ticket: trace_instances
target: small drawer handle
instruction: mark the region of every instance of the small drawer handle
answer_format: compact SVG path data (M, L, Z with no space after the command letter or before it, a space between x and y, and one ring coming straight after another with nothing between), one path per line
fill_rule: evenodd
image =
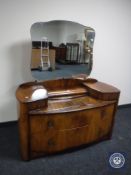
M55 142L54 141L50 139L49 141L48 139L48 145L50 146L54 146L55 144Z
M54 125L53 121L48 121L47 126L50 128L52 128Z
M101 111L101 117L103 120L106 116L106 111L107 110L103 109Z

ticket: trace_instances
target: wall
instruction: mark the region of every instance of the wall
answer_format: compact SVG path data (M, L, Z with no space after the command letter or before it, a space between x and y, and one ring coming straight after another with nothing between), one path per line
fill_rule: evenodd
M71 22L69 21L51 21L48 23L37 23L33 24L30 31L31 31L31 39L34 41L41 41L41 38L44 36L48 38L48 40L53 42L53 46L58 46L62 43L67 44L65 43L72 42L77 42L77 36L83 33L84 35L84 31L86 27L80 24Z
M59 30L59 26L57 25L53 22L51 23L36 23L31 26L31 31L30 29L31 33L31 37L32 41L41 41L41 38L43 38L43 36L47 37L49 41L53 41L54 46L56 46L60 43L58 43L59 32L58 34Z
M0 20L1 24L0 31L0 81L1 79L0 88L0 122L15 120L17 119L17 115L15 93L17 86L21 83L32 80L30 69L31 47L30 28L33 23L38 22L46 21L56 19L63 19L67 20L76 21L87 26L90 26L96 30L96 37L94 47L94 64L93 71L91 76L97 78L98 80L106 82L116 86L121 90L120 104L124 104L131 103L131 93L130 95L131 83L130 76L131 72L130 68L131 62L131 53L130 49L131 43L131 25L130 21L131 11L131 1L129 0L85 0L54 0L56 1L48 0L21 0L11 0L13 1L5 0L0 0Z

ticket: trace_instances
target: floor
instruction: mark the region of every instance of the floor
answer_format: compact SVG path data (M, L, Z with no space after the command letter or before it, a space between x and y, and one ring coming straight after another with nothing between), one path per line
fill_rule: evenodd
M50 79L61 78L59 77L64 78L62 77L67 78L68 78L74 75L79 74L84 74L89 75L90 73L90 71L88 67L88 64L76 64L68 65L70 64L66 65L58 64L56 66L56 70L52 71L43 71L35 70L31 71L32 73L32 75L35 79L40 80Z
M9 126L0 127L0 175L131 175L131 107L126 108L118 109L117 113L113 132L113 135L111 140L104 141L89 147L82 149L69 153L62 154L44 157L27 162L22 161L20 155L18 135L18 128L17 124L13 124ZM114 152L122 152L125 157L125 166L121 169L115 169L110 167L109 162L109 156Z

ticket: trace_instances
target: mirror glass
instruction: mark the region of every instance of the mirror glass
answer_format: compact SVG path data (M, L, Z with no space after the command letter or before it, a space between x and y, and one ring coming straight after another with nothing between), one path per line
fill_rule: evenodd
M31 27L32 52L31 65L31 71L34 78L38 80L54 79L59 78L68 78L74 76L85 75L89 76L90 73L92 69L93 59L93 48L95 33L94 29L75 22L70 21L58 20L53 20L55 21L44 22L40 22L34 23Z

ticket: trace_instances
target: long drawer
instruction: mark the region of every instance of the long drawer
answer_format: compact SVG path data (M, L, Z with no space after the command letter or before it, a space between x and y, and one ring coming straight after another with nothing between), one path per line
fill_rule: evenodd
M48 154L79 146L85 144L93 142L106 135L109 133L112 125L114 106L114 104L111 104L104 107L86 110L69 113L54 114L46 115L36 115L30 116L30 148L32 153L35 151L36 155L40 153Z

